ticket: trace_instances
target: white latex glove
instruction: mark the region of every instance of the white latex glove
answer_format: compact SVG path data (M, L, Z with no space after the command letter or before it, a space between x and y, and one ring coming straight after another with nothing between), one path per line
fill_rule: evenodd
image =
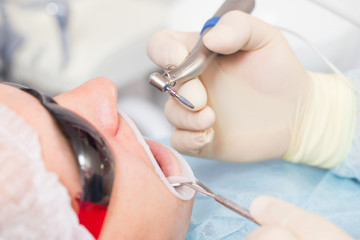
M173 98L168 101L165 108L165 113L169 121L177 128L174 132L171 139L173 147L183 153L204 157L208 157L233 161L251 161L282 156L286 152L290 139L289 128L297 101L308 89L309 76L303 68L280 32L275 28L245 13L234 11L224 15L215 26L204 36L203 43L212 51L223 55L216 58L202 75L200 79L196 79L185 84L179 89L180 94L194 104L195 108L193 112L177 103ZM150 56L159 66L164 66L170 63L176 65L182 62L199 38L199 33L159 32L149 41L148 50ZM211 126L215 133L213 141L211 135ZM216 112L216 122L214 113L212 109Z
M270 240L274 239L279 240L312 240L316 239L337 240L339 239L344 240L351 240L352 238L342 230L326 219L316 214L305 211L289 203L272 197L262 196L253 201L250 207L250 214L262 225L247 236L246 240Z
M172 146L182 153L202 157L241 162L278 158L286 156L287 160L325 167L332 167L342 161L346 154L351 140L351 131L342 127L352 128L353 119L349 118L326 122L334 116L351 116L346 111L352 112L353 108L343 109L337 105L352 106L353 95L347 93L347 87L334 76L320 76L308 73L302 66L284 37L278 29L241 11L233 11L224 15L214 27L203 38L203 44L213 52L220 53L201 76L182 85L177 91L196 106L193 111L171 98L165 106L165 114L171 124L176 127L171 139ZM163 67L168 64L179 65L187 56L199 38L199 33L186 33L163 31L153 36L148 43L148 53L155 63ZM352 96L344 101L338 101L337 96ZM331 158L333 152L341 152L340 156ZM345 146L342 151L336 151L342 143ZM338 89L345 89L343 94L337 94ZM334 129L340 130L336 133L326 131ZM338 142L323 142L327 139ZM321 150L326 150L326 157ZM346 133L342 137L339 133Z

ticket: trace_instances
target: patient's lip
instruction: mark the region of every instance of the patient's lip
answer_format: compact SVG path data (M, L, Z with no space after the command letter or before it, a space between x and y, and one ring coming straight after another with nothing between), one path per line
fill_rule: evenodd
M174 176L182 176L182 169L181 164L178 158L165 146L157 142L151 140L145 139L146 143L150 148L151 152L165 176L165 177ZM141 154L141 152L146 153L143 151L138 152L145 147L142 142L139 138L143 138L139 130L133 121L123 112L121 112L118 119L115 136L116 141L131 145L129 149L135 149L134 154ZM148 158L147 164L151 165L155 163L153 163ZM141 144L130 144L136 142Z
M166 147L163 145L157 142L149 140L146 140L154 156L165 176L165 177L174 176L182 176L182 170L181 165L178 158Z

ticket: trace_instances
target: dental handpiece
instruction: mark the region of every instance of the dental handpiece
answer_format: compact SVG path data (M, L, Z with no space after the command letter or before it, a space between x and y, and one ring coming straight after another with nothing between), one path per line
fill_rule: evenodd
M211 19L206 22L201 32L200 38L188 57L178 66L174 68L168 67L164 69L164 73L160 73L156 72L151 74L149 77L149 83L162 92L167 92L189 108L194 108L193 104L185 98L177 93L173 88L177 82L180 83L184 83L199 76L202 73L217 54L206 48L203 44L203 35L207 33L217 22L224 14L232 10L238 10L249 13L253 10L255 4L255 0L226 0Z

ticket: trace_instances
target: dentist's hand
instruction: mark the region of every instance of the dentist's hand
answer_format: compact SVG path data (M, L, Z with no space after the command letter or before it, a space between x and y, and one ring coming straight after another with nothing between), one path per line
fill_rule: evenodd
M247 236L246 240L269 240L273 239L280 240L312 240L316 239L337 240L339 239L344 240L350 240L354 239L351 237L335 225L326 219L316 214L305 211L284 201L272 197L262 196L253 201L250 207L250 214L262 225Z
M277 158L283 156L288 147L290 139L290 126L293 120L296 105L300 98L305 98L309 83L310 76L303 68L281 33L275 28L245 13L238 11L233 11L224 15L215 26L204 36L203 43L213 52L220 53L201 76L182 85L179 90L181 94L196 106L193 112L171 98L166 104L165 113L168 119L176 128L171 139L173 147L183 153L203 157L207 157L232 161L253 161L272 158ZM168 64L179 65L187 56L199 38L199 33L185 33L165 31L155 34L150 40L148 46L148 54L158 65L163 67Z

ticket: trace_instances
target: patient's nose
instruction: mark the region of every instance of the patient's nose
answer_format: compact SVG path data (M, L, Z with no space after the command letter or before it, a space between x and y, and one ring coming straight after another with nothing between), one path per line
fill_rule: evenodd
M117 130L118 124L117 101L117 89L114 83L105 78L95 78L72 90L59 95L55 99L59 104L77 113L94 125L98 130L107 134L115 135Z

